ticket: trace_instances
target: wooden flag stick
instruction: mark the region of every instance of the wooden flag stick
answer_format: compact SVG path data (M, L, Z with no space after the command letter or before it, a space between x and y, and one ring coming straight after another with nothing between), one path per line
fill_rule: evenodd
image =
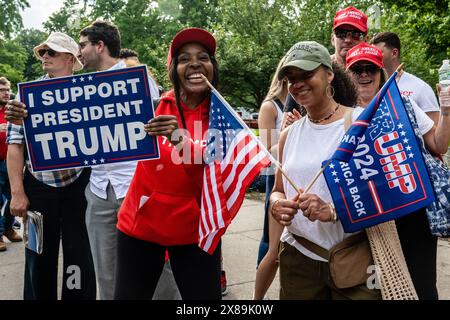
M304 191L304 193L310 192L309 191L315 183L319 177L324 171L329 164L331 163L331 159L329 160L328 160L322 168L317 172L315 176L312 180L308 185Z
M289 183L296 191L300 196L300 194L299 189L294 182L290 179L286 173L282 168L282 166L272 155L262 143L255 135L240 117L234 110L226 101L214 87L202 73L201 75L202 77L209 87L217 93L217 94L223 101L227 106L229 111L234 114L235 117L239 122L249 133L258 144L263 151L267 154L271 162L274 163L279 170Z

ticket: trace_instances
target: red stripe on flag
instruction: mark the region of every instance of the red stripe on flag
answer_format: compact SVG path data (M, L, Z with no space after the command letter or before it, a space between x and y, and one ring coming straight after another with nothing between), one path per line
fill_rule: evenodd
M229 162L227 162L225 167L223 171L222 172L222 176L228 176L232 173L233 165L240 151L241 150L251 141L251 137L247 135L246 135L235 145L233 149L228 151L228 152L232 152L232 157L231 157ZM227 161L227 159L225 159L221 162ZM225 179L222 180L225 181Z
M369 181L368 184L370 192L378 213L382 214L383 213L383 209L378 195L374 184L373 181Z
M268 165L270 164L270 160L266 156L263 160L254 167L251 170L247 175L242 184L240 196L235 200L233 204L229 209L229 214L233 219L239 210L245 197L245 192L247 189L251 184L255 178L259 175L260 171Z
M359 120L360 121L355 121L352 125L358 126L367 127L370 125L368 124L370 123L366 122Z
M203 233L203 237L200 241L199 246L204 250L211 254L213 253L228 225L231 222L229 216L223 191L222 180L220 168L220 164L216 163L205 167L205 179L207 186L207 190L203 192L205 199L210 201L212 212L212 218L210 215L209 210L204 209L207 203L203 202L202 214L204 219L200 220L200 224L207 222L208 226L208 231L205 231L205 227L200 227Z
M353 153L353 151L347 149L341 148L337 148L337 150L349 153Z
M245 168L246 164L253 160L258 155L260 151L260 148L257 144L242 160L238 165L233 179L232 182L228 188L225 192L226 198L228 199L234 191L236 189L238 181L239 181L239 177ZM223 173L224 180L225 180L229 177L224 173ZM254 164L257 165L257 163Z

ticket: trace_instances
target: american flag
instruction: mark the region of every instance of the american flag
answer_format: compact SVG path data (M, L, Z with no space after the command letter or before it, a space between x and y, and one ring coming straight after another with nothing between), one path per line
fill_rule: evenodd
M210 254L214 252L221 237L241 207L247 189L263 168L270 165L269 154L250 130L218 92L214 89L211 93L211 101L205 160L201 206L201 217L199 225L199 247Z

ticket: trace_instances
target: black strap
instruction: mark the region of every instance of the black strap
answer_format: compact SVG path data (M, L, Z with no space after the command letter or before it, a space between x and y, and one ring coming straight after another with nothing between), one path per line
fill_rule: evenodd
M280 99L278 98L276 98L272 100L277 107L278 107L281 112L283 112L284 106Z

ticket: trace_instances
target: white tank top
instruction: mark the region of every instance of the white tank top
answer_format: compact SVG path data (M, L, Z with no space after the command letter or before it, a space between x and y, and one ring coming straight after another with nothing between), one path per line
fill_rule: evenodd
M282 166L289 176L299 188L305 188L309 184L321 167L322 162L329 159L336 149L340 141L344 134L344 118L329 124L323 125L314 124L306 117L304 117L292 125L289 131L284 145ZM294 239L291 233L301 236L328 250L343 240L350 235L345 233L340 222L335 223L318 221L312 222L303 216L303 212L300 209L292 221L291 225L285 228L280 241L284 241L295 247L305 255L315 260L326 261L303 247ZM317 194L320 198L326 202L332 202L332 198L327 186L323 173L313 186L309 193ZM287 199L292 199L297 193L283 176L283 184L285 193ZM357 108L353 112L352 117L354 121L364 109Z

